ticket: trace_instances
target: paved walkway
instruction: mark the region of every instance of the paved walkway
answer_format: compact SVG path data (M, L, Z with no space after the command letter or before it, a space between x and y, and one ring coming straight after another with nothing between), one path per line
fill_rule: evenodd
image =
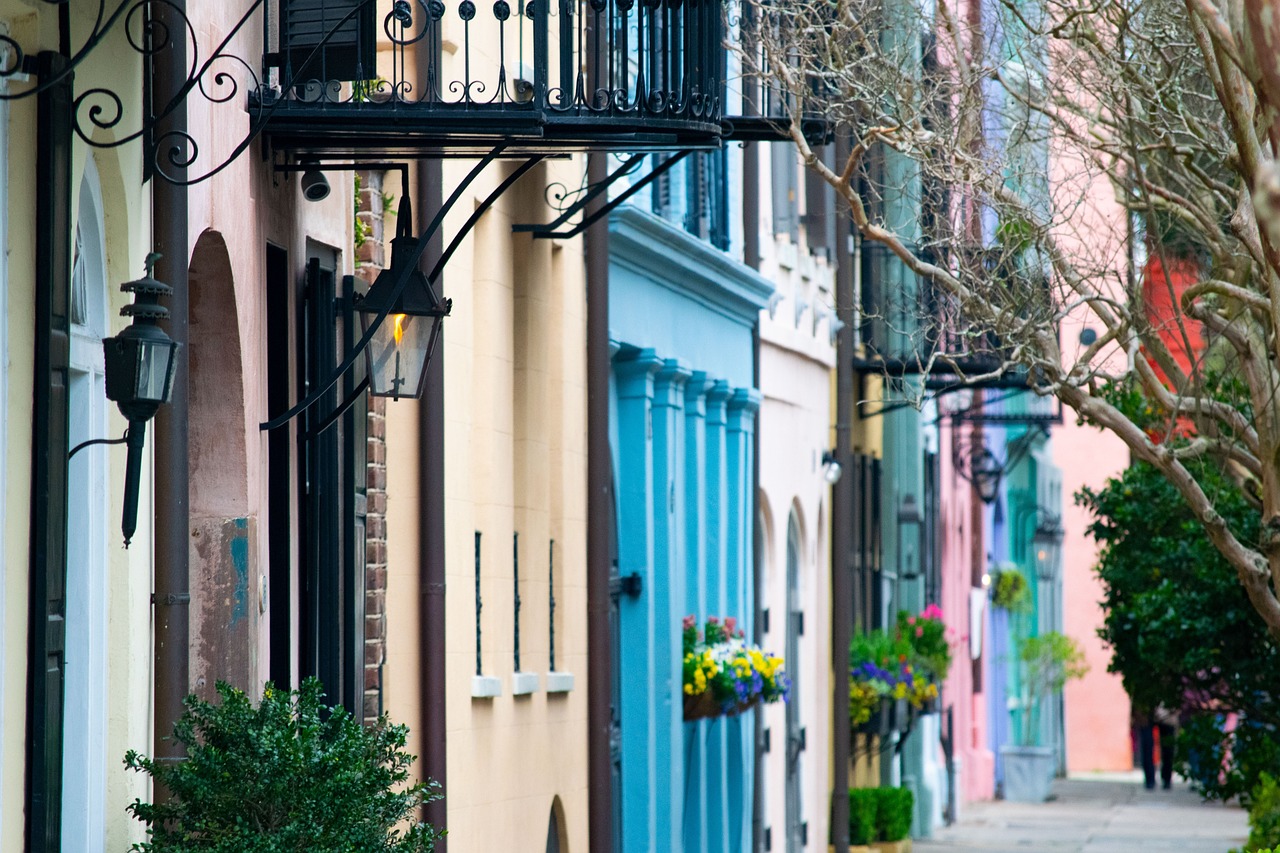
M941 853L945 851L980 851L988 853L1134 853L1138 851L1177 851L1181 853L1226 853L1231 848L1241 846L1248 833L1246 815L1240 807L1205 803L1183 783L1175 782L1172 791L1143 789L1140 772L1133 773L1075 777L1055 782L1053 799L1041 805L1003 802L973 803L961 809L959 824L939 829L932 840L915 842L914 853Z

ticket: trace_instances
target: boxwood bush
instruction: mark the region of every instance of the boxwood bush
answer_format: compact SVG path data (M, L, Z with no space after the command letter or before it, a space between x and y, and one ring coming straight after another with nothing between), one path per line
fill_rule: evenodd
M865 845L880 841L896 842L908 838L913 816L914 799L912 792L906 788L881 787L877 788L854 788L849 790L850 839L851 844Z
M390 724L385 715L367 729L342 708L323 706L321 683L312 677L296 691L280 690L269 682L257 707L244 692L219 682L217 705L189 695L173 736L185 746L187 758L177 763L162 763L131 750L124 759L128 769L145 774L172 796L152 804L135 800L127 810L146 824L149 839L133 846L137 853L421 853L434 850L437 832L414 817L421 804L438 796L438 786L430 782L409 783L409 771L415 757L404 751L408 727Z

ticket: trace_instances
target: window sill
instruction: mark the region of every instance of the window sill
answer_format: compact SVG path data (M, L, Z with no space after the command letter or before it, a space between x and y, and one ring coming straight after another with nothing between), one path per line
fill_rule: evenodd
M541 689L540 677L539 673L533 672L514 672L512 675L512 694L516 696L528 695L537 692Z
M574 676L571 672L553 671L547 674L546 692L551 693L566 693L572 691L574 687Z
M471 698L482 699L490 699L502 695L502 685L501 680L498 676L472 675Z

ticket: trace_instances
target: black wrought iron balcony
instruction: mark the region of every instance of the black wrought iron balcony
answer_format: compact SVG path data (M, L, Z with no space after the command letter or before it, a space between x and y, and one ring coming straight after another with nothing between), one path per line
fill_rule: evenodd
M862 355L855 360L855 369L865 373L880 373L890 376L919 376L928 387L1026 387L1027 372L1013 362L1011 350L997 335L966 318L956 302L930 278L916 276L882 244L864 243L861 248L862 285L860 307ZM1046 303L1049 296L1045 278L1018 269L1010 259L993 250L922 251L923 259L971 277L986 277L996 286L1019 289L1027 295L1028 305Z
M321 157L359 156L363 154L463 155L491 149L499 140L507 143L509 154L599 149L660 150L712 148L721 144L726 61L723 9L720 0L527 0L393 0L389 8L384 0L280 0L267 4L263 86L251 96L249 108L274 149Z

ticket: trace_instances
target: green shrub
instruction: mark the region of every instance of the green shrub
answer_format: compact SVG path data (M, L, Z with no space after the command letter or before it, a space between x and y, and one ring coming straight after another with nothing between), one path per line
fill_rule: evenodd
M875 788L854 788L849 790L850 843L860 845L867 845L876 840L876 823L878 807L878 794L881 789Z
M877 840L893 842L902 840L908 837L912 822L914 802L912 790L904 788L882 788L876 789L878 796L876 819L877 831Z
M412 821L419 805L438 796L436 783L407 784L413 757L404 751L408 728L390 724L384 715L373 728L364 728L344 710L321 705L322 684L312 677L297 692L278 690L269 682L257 708L243 692L221 682L217 686L220 705L189 696L173 736L187 748L185 761L164 764L131 751L124 757L127 768L148 775L172 794L170 801L150 804L135 800L127 809L147 826L148 840L133 846L138 853L282 853L305 850L309 853L425 853L434 849L437 833L431 826Z
M908 837L912 821L914 801L912 792L906 788L854 788L849 790L850 843L857 845L865 845L880 841L899 841Z
M1280 844L1280 785L1268 772L1261 772L1259 776L1259 782L1252 792L1248 818L1250 833L1245 847L1245 851L1257 851L1263 853L1263 848L1271 848Z

